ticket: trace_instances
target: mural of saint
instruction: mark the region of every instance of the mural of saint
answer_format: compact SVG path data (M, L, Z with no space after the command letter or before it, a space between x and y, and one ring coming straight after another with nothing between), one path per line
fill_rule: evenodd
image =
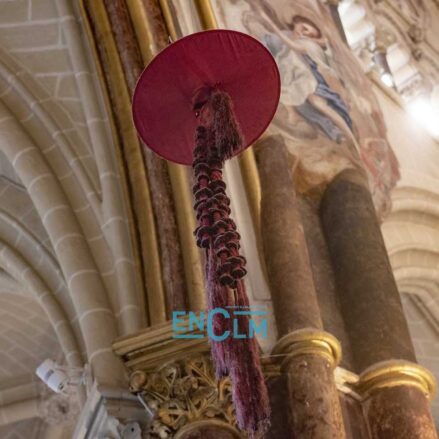
M306 192L323 186L344 169L361 166L368 172L371 190L378 211L383 214L390 208L389 194L399 177L397 161L386 139L386 131L382 115L368 80L349 50L340 39L328 13L319 1L307 0L298 0L294 2L282 0L226 0L226 9L223 1L216 1L217 13L223 20L222 26L251 34L260 40L274 56L280 70L282 83L280 105L271 130L283 134L288 150L300 160L296 173L299 177L298 190Z
M299 15L294 15L289 25L290 29L282 32L285 37L284 41L278 34L265 34L264 42L275 58L283 73L283 91L282 102L288 106L294 106L296 110L304 119L327 135L331 139L339 143L347 136L352 138L352 120L350 116L348 106L343 98L343 85L336 71L333 67L334 63L328 41L323 36L317 25L309 19ZM290 56L290 49L294 50L299 56L294 58Z

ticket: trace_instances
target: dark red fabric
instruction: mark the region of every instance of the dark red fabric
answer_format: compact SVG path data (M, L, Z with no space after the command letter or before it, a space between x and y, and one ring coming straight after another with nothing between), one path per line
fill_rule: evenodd
M226 192L226 185L222 178L224 162L241 148L242 142L239 126L234 116L231 99L224 91L215 90L204 103L205 110L214 116L210 119L203 121L197 128L193 162L194 180L193 189L198 226L195 232L197 245L205 250L206 262L206 283L208 312L216 308L229 309L233 316L234 311L251 311L243 279L246 274L246 260L240 253L240 237L234 221L231 217L230 201ZM229 337L221 341L210 340L212 357L218 379L229 374L232 384L232 392L238 426L247 432L247 438L252 439L261 438L269 426L270 412L269 400L259 357L259 349L255 338L250 336L249 315L237 313L234 317L234 322L217 315L213 320L213 331L215 335L221 335L228 331L232 334L234 325L237 324L238 333L248 337L242 338Z
M146 68L139 79L133 98L133 115L135 125L144 143L163 158L175 162L188 165L193 163L194 133L198 122L193 111L194 97L203 88L216 87L225 92L232 98L235 114L243 136L243 146L238 153L255 142L265 130L272 119L278 104L280 92L280 81L278 69L273 58L266 48L254 38L239 32L228 30L211 30L190 35L179 40L169 46L154 58Z

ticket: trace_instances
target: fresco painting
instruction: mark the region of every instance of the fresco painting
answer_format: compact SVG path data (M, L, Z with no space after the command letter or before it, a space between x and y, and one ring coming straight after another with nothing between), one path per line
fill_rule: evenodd
M390 191L399 179L398 163L387 140L383 117L370 85L360 66L341 39L326 7L319 2L311 0L300 0L293 2L286 0L222 0L214 2L220 26L248 33L259 39L273 55L280 69L282 82L280 106L269 132L283 135L288 149L294 159L296 188L299 192L319 195L327 183L342 170L362 166L368 174L370 187L377 211L382 216L390 210Z

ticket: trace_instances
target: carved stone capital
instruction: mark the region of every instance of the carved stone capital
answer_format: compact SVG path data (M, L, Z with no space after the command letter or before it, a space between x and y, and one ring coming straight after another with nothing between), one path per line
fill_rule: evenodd
M226 378L217 380L208 354L196 354L183 359L176 360L163 365L151 372L137 371L133 372L130 378L131 391L141 394L147 404L155 413L150 432L150 437L163 439L172 437L183 429L188 429L191 424L212 421L216 425L221 425L238 433L236 426L230 381Z

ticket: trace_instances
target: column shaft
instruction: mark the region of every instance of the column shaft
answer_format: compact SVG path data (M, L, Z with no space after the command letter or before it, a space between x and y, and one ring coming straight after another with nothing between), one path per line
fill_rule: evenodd
M290 431L291 438L316 439L345 439L340 403L334 381L333 369L336 361L329 345L315 339L324 334L304 233L296 198L291 171L291 160L281 136L271 136L259 142L256 152L261 182L261 230L264 252L271 289L274 310L278 329L281 337L273 353L282 359L282 371L286 376L288 388ZM322 344L329 350L329 354L322 348Z
M399 294L384 243L374 206L366 182L359 172L349 170L342 173L330 183L322 199L320 211L322 223L333 265L339 298L343 315L352 343L351 347L357 372L361 372L368 367L378 362L393 359L404 359L410 361L416 361L413 347L404 315Z
M170 316L172 311L186 309L186 289L182 253L177 226L171 185L166 162L148 149L142 146L142 155L132 151L133 143L129 143L130 139L126 132L132 129L132 120L128 129L126 124L126 109L118 107L118 98L122 93L121 89L127 87L131 99L138 78L144 67L144 64L135 33L125 1L121 0L108 1L104 0L105 9L116 47L124 80L115 87L110 80L111 70L115 68L102 42L103 38L99 31L102 24L96 13L97 7L88 0L84 0L84 6L89 18L106 80L109 87L110 100L116 109L114 116L115 121L121 135L120 139L123 147L123 159L126 173L130 179L129 194L133 201L133 214L135 218L137 229L142 230L145 220L142 209L145 209L145 200L139 200L138 192L144 189L135 185L139 182L139 175L133 175L128 158L133 155L136 161L133 165L138 166L143 157L143 165L146 169L146 176L150 191L147 196L152 204L154 219L154 227L159 248L160 267L162 272L161 281L163 285L165 298L156 298L150 301L150 323L155 324ZM150 243L144 241L144 237L138 236L143 248L141 253L146 261L151 257ZM146 284L152 284L147 279L158 275L150 272L149 268L145 262ZM148 291L148 295L158 295L156 291Z
M261 200L261 230L263 246L271 290L277 326L280 338L292 331L305 328L311 328L322 329L322 322L318 305L303 228L298 207L290 168L288 164L291 159L288 155L281 136L271 136L258 142L256 154L262 189Z
M290 396L291 411L295 437L300 438L327 439L334 439L345 438L345 434L338 394L334 380L333 365L326 359L317 355L302 355L289 363L288 369L288 385Z
M373 439L432 439L437 437L431 415L427 395L419 389L425 386L425 374L417 364L407 324L374 207L365 178L359 171L348 170L342 173L330 183L323 197L320 210L322 222L335 274L337 288L343 315L350 338L354 363L360 375L359 390L365 398L363 405Z
M366 402L365 407L370 427L371 435L373 439L385 439L389 438L400 439L437 439L437 434L431 414L428 400L420 390L414 387L404 386L396 386L383 389L377 392Z

